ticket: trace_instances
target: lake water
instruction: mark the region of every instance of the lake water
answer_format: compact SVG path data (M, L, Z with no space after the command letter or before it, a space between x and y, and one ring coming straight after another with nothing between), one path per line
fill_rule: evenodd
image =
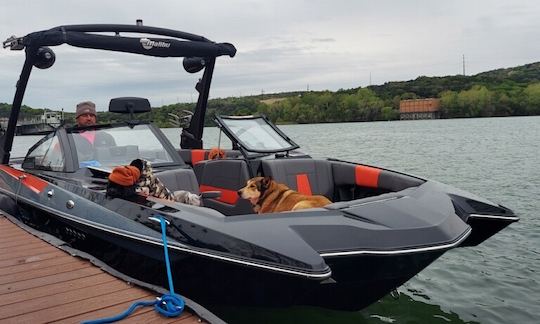
M497 118L436 120L296 125L279 126L286 134L314 157L331 157L370 164L414 174L449 184L482 196L511 208L521 217L520 222L513 224L478 247L456 249L448 252L404 285L398 289L400 296L396 299L389 296L359 312L337 312L303 307L281 310L246 309L222 310L221 314L229 321L251 323L453 323L540 323L540 117ZM24 155L28 146L29 137L16 138L12 156ZM216 146L219 138L217 128L206 128L205 133L205 147ZM179 129L164 129L175 146L179 146ZM222 147L228 148L226 141L222 140Z

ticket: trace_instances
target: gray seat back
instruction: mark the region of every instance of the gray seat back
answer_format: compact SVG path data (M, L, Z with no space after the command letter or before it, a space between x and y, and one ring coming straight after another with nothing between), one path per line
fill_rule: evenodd
M334 180L336 186L355 186L365 188L369 188L374 190L396 192L411 187L418 186L425 182L424 180L405 174L389 170L381 169L376 167L347 162L334 161L331 163Z
M195 167L198 163L206 161L209 157L210 149L177 149L178 153L184 162ZM242 156L238 150L223 150L225 154L225 158L238 158Z
M188 191L192 193L199 194L199 186L195 174L192 169L187 169L180 168L176 169L162 171L155 174L158 179L172 192L179 190L184 190Z
M325 160L320 160L300 158L301 159L284 159L266 160L262 161L262 170L264 176L271 176L275 181L285 184L292 189L301 193L306 194L323 195L332 200L334 195L334 186L331 166L329 162Z
M253 213L253 210L248 200L242 199L238 195L237 191L246 185L247 180L250 178L247 164L245 160L241 159L218 159L216 160L210 160L199 162L197 165L198 174L201 192L210 191L221 191L221 197L217 199L206 199L205 206L215 209L227 215L236 215Z

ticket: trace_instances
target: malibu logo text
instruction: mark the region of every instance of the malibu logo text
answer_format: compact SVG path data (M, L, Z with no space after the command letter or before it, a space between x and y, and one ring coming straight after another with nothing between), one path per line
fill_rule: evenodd
M154 41L147 38L142 38L141 37L140 42L143 48L148 50L153 48L154 47L169 48L171 44L167 42L161 41Z

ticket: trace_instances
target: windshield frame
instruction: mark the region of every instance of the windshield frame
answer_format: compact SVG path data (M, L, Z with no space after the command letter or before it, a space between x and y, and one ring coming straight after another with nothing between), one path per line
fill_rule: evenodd
M218 125L230 139L233 143L242 149L247 152L260 153L267 154L292 151L299 148L299 146L269 120L266 116L262 115L236 116L226 116L216 115L215 120ZM289 146L275 149L256 149L244 141L231 129L227 123L230 120L239 121L243 120L248 121L258 120L262 121L274 131L279 138L286 142ZM266 133L270 135L274 135L267 132Z
M27 160L28 154L36 148L40 144L52 137L57 136L59 140L64 157L65 165L62 171L47 170L53 172L74 172L85 167L80 167L74 139L70 134L75 131L76 132L87 129L104 130L122 127L134 127L135 125L127 123L116 123L114 124L105 124L86 127L59 127L53 132L46 135L35 143L28 151L23 162ZM155 167L165 167L176 166L185 167L186 165L172 144L162 132L152 124L147 122L141 122L136 125L147 125L149 130L152 132L172 161L168 162L155 163L151 164ZM38 170L43 168L30 168Z

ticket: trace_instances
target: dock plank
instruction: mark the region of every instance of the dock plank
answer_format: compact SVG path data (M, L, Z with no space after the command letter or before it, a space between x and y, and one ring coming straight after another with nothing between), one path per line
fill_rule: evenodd
M148 312L144 313L139 313L129 319L135 322L146 323L177 323L183 321L188 321L193 320L194 315L193 315L189 313L182 313L179 318L163 319L159 318L157 319L153 316L152 312Z
M0 285L6 283L28 280L34 278L46 276L85 268L89 267L85 263L79 260L74 260L74 262L61 264L28 271L22 272L13 273L6 275L0 276Z
M38 247L42 244L38 241L34 241L22 242L14 241L9 243L11 243L12 244L7 243L4 245L0 246L0 255L5 254L9 252L15 251L19 251L31 249L34 247Z
M6 275L8 274L29 271L37 269L49 267L50 266L64 264L73 262L80 261L75 259L69 255L65 255L63 256L51 259L40 260L35 262L25 263L18 264L1 268L0 269L0 276Z
M129 305L131 301L133 301L150 297L150 293L139 289L127 289L91 298L76 302L68 303L48 308L25 313L21 315L4 319L2 321L6 320L8 322L15 321L12 323L26 323L49 322L57 321L69 317L76 315L82 312L87 312L101 308L105 305L119 304L127 301Z
M17 233L16 235L10 234L2 234L2 237L0 237L0 247L5 244L11 243L14 242L19 242L17 243L25 242L25 240L31 241L35 241L32 239L31 239L24 235L24 233Z
M50 251L49 247L47 246L40 246L40 247L27 250L10 252L6 253L0 254L0 261L7 260L20 257L25 256L29 254L29 252L33 254L41 254Z
M14 303L23 302L30 299L59 294L68 290L73 290L84 289L96 285L110 282L117 279L105 273L100 273L95 275L64 282L56 283L15 292L5 295L0 298L0 306L6 305Z
M100 273L101 270L96 268L87 268L89 267L78 270L65 272L61 274L56 274L43 277L35 278L27 280L19 281L14 282L0 285L0 299L2 294L10 293L31 288L42 286L53 283L63 282L77 278L81 278Z
M16 258L5 260L0 260L0 268L7 267L20 264L25 264L54 258L64 256L67 254L63 251L57 250L53 250L55 251L50 251L46 253L41 254L32 252L27 255Z
M2 306L0 306L0 319L26 314L25 313L30 309L34 312L41 310L63 305L78 301L110 294L129 289L132 289L127 284L118 281L114 281L92 286L85 289L69 290L55 294L53 299L48 296L44 296L37 298L28 299L23 303L19 303Z
M47 322L76 323L85 320L114 316L124 311L134 302L140 300L152 300L156 298L156 293L132 285L105 272L88 261L70 255L20 228L0 214L0 323L43 323ZM186 310L179 318L168 318L160 316L150 306L139 309L125 320L131 323L179 323L190 324L201 323L199 317Z
M35 242L39 242L40 241L32 240L27 240L23 242L22 242L19 240L15 240L11 239L13 240L7 240L4 242L0 244L0 251L15 246L25 245L32 244Z
M116 305L111 306L93 311L88 312L63 319L55 322L56 324L60 324L79 323L85 320L97 319L111 317L121 313L127 309L131 303L135 301L134 299L133 301ZM136 315L150 312L155 313L151 307L144 307L142 308L138 308L124 321L131 323L138 322L132 319ZM147 299L150 300L151 298Z

